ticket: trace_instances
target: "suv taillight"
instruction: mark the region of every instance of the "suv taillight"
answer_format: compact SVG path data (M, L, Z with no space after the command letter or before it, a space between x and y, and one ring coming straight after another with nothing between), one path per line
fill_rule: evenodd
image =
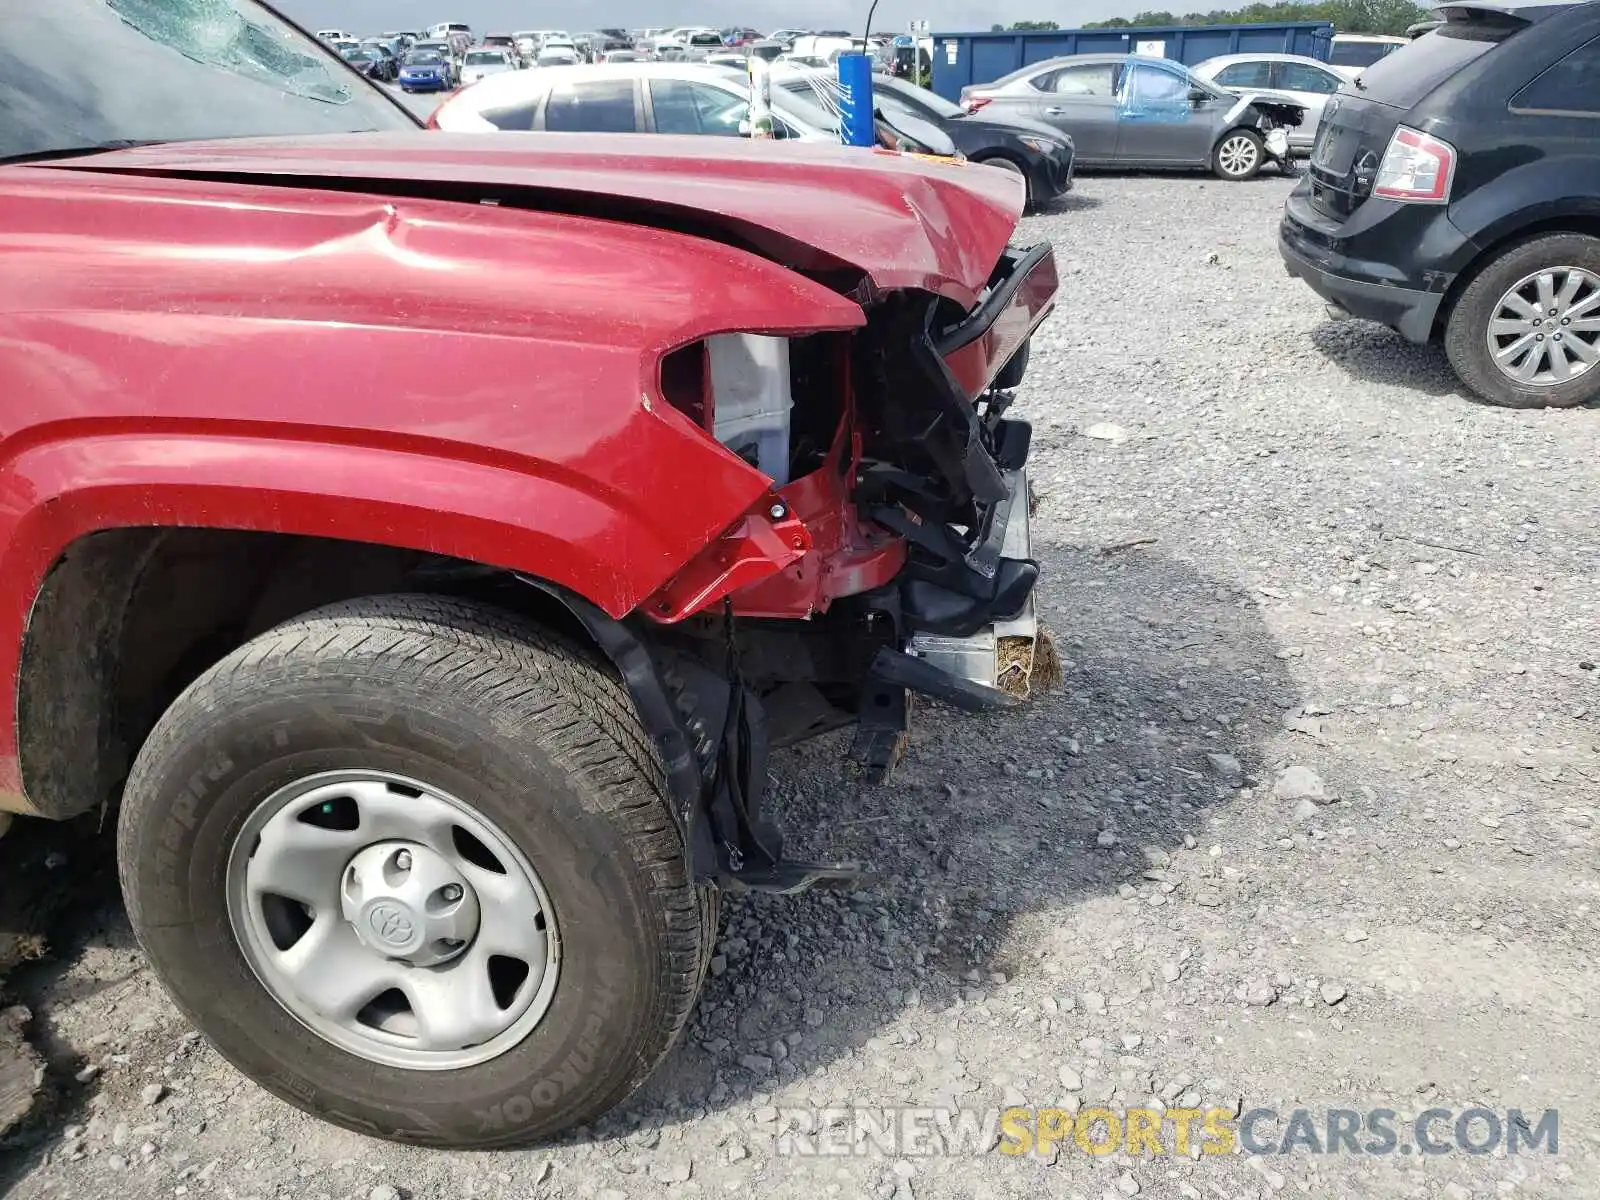
M1456 151L1447 143L1407 126L1399 126L1393 134L1379 167L1372 195L1412 203L1443 204L1448 202L1456 160Z

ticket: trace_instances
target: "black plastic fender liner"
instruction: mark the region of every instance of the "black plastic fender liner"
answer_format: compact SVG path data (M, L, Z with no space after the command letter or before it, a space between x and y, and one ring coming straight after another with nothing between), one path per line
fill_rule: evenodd
M736 891L757 890L796 894L815 886L848 887L858 884L864 872L858 864L786 861L782 857L782 835L759 815L759 796L730 795L727 781L703 775L693 740L681 722L657 662L644 642L623 624L583 598L543 580L519 574L514 577L559 602L579 622L618 671L640 719L650 735L664 767L675 820L682 836L691 877L696 883ZM758 786L765 781L765 744L763 740L757 760L759 779L735 782L741 786ZM737 848L724 839L738 836ZM740 731L723 729L723 738ZM719 843L719 826L725 837Z
M717 868L717 853L705 822L695 820L703 796L702 778L689 736L678 721L654 662L645 646L628 628L588 601L567 590L534 577L518 574L515 578L557 600L578 620L618 671L642 722L651 736L664 767L673 802L672 810L687 850L692 875L697 882L707 882Z

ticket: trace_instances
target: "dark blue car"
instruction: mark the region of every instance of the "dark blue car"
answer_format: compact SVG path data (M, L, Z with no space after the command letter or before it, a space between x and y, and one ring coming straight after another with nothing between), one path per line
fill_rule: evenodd
M402 89L407 92L448 90L451 86L451 67L441 55L432 51L418 51L408 55L401 67L398 80Z

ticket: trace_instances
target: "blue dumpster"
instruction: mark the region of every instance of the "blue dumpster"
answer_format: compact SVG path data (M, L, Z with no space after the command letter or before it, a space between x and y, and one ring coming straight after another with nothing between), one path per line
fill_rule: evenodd
M1329 21L1298 22L1005 32L939 33L933 35L933 90L951 101L957 100L963 87L991 82L1029 64L1068 55L1099 53L1143 53L1192 65L1218 55L1248 52L1292 53L1327 61L1335 28Z

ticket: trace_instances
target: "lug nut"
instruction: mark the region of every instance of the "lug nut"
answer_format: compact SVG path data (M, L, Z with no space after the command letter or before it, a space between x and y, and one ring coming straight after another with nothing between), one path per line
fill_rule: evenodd
M454 902L460 900L463 894L463 890L461 886L454 884L447 884L442 889L441 893L444 900L448 902Z
M787 509L782 503L775 503L769 509L769 517L773 520L780 520L787 515Z
M412 857L410 852L402 849L398 851L394 859L394 864L397 869L404 871L410 870L412 865Z

